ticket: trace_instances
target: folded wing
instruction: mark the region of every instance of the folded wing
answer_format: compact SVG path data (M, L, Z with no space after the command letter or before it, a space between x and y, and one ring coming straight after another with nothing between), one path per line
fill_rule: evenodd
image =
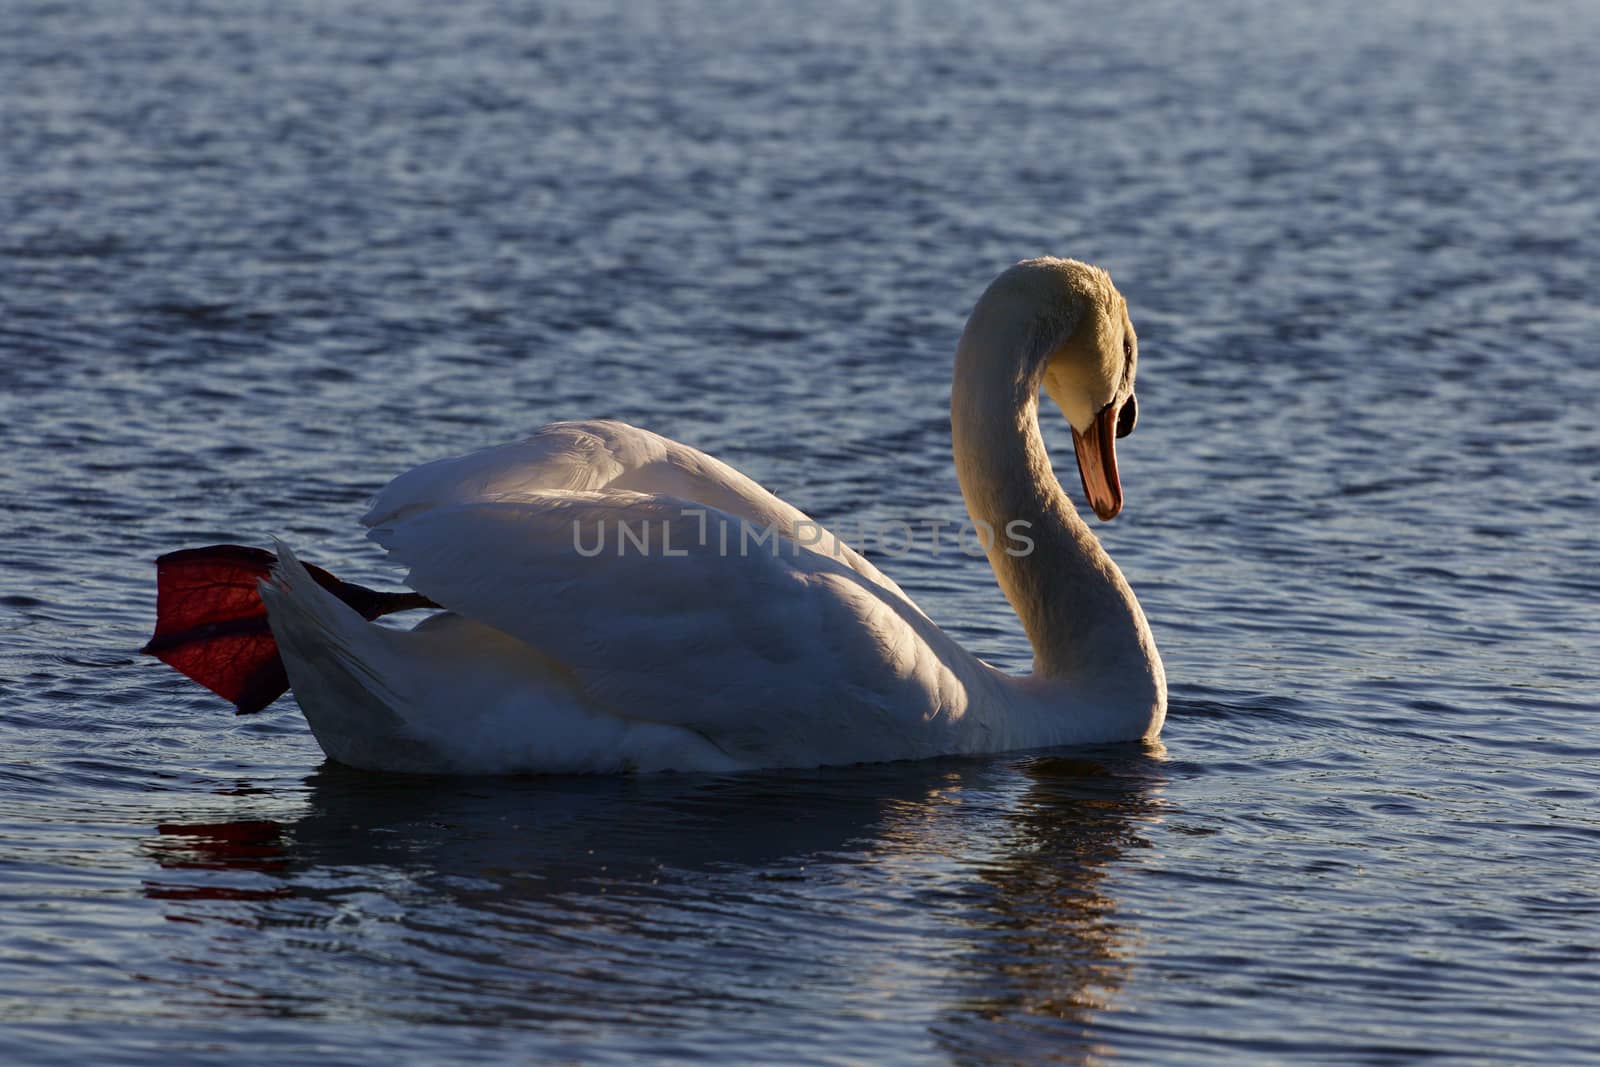
M936 750L943 742L940 720L958 718L966 702L944 635L902 597L854 567L698 500L621 490L537 492L523 486L516 497L429 507L376 524L371 535L410 570L409 585L441 605L529 643L571 671L589 699L627 718L669 722L699 732L732 756L804 749L807 760L851 759L850 752L877 751L910 758ZM819 753L819 739L837 739L840 754Z
M613 419L551 423L524 440L422 465L398 477L379 494L363 522L370 527L390 525L436 509L468 503L510 503L538 501L553 493L625 491L698 503L759 529L771 527L810 550L836 556L842 563L911 605L900 588L857 552L834 538L802 513L729 465L691 447Z

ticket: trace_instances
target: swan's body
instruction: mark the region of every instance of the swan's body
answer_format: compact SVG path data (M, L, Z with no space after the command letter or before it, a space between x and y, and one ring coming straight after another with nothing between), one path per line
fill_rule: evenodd
M551 424L525 441L419 467L384 489L365 518L373 539L409 569L408 584L446 610L407 632L369 623L311 578L287 550L262 594L293 690L321 746L336 761L370 769L488 773L719 770L849 763L1155 737L1167 702L1161 661L1133 592L1052 475L1037 423L1037 395L1043 385L1072 421L1091 501L1103 515L1121 506L1110 437L1120 418L1131 428L1133 339L1123 302L1104 273L1069 260L1019 263L994 283L975 309L958 350L951 411L957 468L972 519L996 531L1022 519L1034 551L1011 556L1002 537L988 548L992 566L1035 646L1035 674L1009 677L963 650L876 568L749 478L697 450L616 421Z

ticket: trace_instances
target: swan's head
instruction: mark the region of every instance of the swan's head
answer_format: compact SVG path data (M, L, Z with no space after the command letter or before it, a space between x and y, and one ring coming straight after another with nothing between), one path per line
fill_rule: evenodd
M1044 271L1079 309L1074 323L1044 352L1043 387L1071 424L1081 479L1087 500L1099 518L1107 521L1121 511L1122 495L1115 453L1115 439L1130 435L1138 419L1134 384L1138 344L1125 301L1104 270L1069 260L1036 260L1027 265Z
M1114 517L1123 506L1114 442L1132 432L1138 416L1134 392L1137 340L1124 300L1104 270L1071 259L1043 258L1019 262L997 278L974 310L973 323L1027 325L1022 385L1033 396L1040 385L1061 410L1072 428L1081 479L1088 503L1103 521Z

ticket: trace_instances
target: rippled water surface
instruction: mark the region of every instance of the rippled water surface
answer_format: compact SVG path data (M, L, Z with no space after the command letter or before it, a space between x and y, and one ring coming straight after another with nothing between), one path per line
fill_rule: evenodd
M1600 1062L1600 729L1597 706L1600 484L1598 8L1586 2L847 4L239 4L12 2L0 17L0 1061L29 1063L452 1062L1218 1063ZM326 765L291 699L247 719L136 651L153 623L153 556L179 546L281 535L346 577L392 586L396 577L356 532L363 501L398 471L563 417L621 416L711 450L829 523L962 514L948 453L949 357L970 302L1007 262L1048 251L1103 263L1129 298L1141 340L1141 429L1120 449L1128 509L1100 532L1142 597L1174 690L1164 745L719 778L409 780ZM893 557L867 544L928 612L993 661L1023 670L1028 646L982 562L953 553ZM1064 427L1046 426L1076 492Z

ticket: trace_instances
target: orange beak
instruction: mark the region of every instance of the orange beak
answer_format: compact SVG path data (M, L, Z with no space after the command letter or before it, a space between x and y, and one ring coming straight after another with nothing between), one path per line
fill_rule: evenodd
M1118 514L1122 506L1122 491L1118 474L1114 443L1118 422L1118 406L1114 400L1099 411L1087 431L1081 435L1074 427L1073 437L1080 474L1086 498L1100 520L1109 520Z

